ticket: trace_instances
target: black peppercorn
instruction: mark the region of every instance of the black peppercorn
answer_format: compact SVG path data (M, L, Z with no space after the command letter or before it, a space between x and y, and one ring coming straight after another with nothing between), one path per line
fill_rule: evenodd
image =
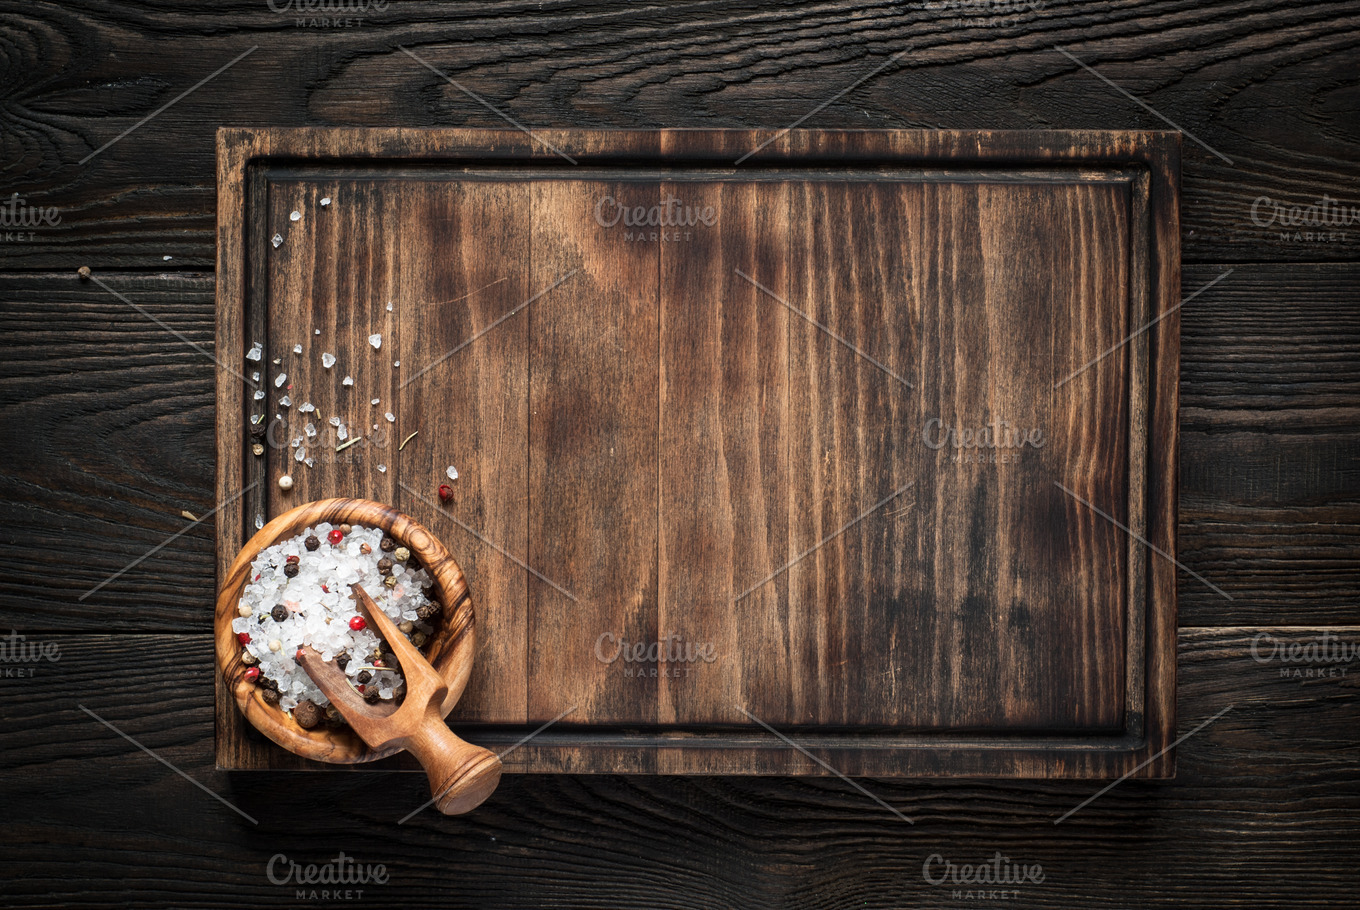
M283 622L289 617L289 612L287 608L281 604L276 604L271 611L271 616L275 622Z
M314 551L318 549L320 545L319 539L314 535L309 535L304 541L304 545L308 551Z
M394 565L393 559L389 557L383 557L377 564L378 569L381 574L386 576L390 574Z
M317 726L323 718L324 712L317 704L310 700L302 700L292 711L294 719L303 729L311 729Z
M296 563L287 563L284 567L284 575L290 578L295 577L299 574L299 565Z
M278 705L281 697L279 692L274 689L266 688L262 688L261 692L261 696L266 703L272 705Z
M362 670L355 677L358 684L364 685L371 681L373 674L367 670Z
M376 686L371 688L367 689L364 695L365 700L370 703L376 703L380 698L379 690Z
M325 710L325 721L328 727L333 728L339 728L345 726L347 723L341 713L334 705L330 705Z
M266 434L267 428L263 421L251 424L250 429L250 435L254 438L263 438Z
M350 660L350 656L346 653L343 652L335 657L335 662L341 670L345 670Z
M395 540L390 537L384 536L380 543L380 549L385 552L390 552L394 550L397 545Z

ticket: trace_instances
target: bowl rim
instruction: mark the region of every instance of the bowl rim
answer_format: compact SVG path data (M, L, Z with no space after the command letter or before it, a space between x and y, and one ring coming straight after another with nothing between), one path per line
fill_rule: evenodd
M219 585L214 620L217 669L241 712L255 728L281 747L305 758L336 764L352 764L377 760L401 751L398 745L374 750L348 728L330 729L322 725L306 731L281 709L264 702L261 688L245 679L246 667L240 659L241 647L231 626L252 564L262 550L321 522L357 524L379 528L408 548L431 576L444 606L440 628L430 643L428 656L449 689L440 706L441 716L447 716L462 695L472 668L475 649L475 613L464 573L439 540L418 522L396 508L370 499L332 498L303 503L271 519L243 545Z

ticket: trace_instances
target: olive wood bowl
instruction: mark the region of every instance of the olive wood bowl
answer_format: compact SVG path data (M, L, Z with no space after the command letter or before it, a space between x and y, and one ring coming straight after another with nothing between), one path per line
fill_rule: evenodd
M395 508L373 501L358 499L326 499L300 505L270 521L244 545L221 584L216 607L215 625L217 664L242 713L253 726L277 744L302 757L329 763L350 764L377 760L402 750L398 744L374 750L350 728L331 729L322 724L311 730L304 729L285 711L264 701L261 688L245 679L246 665L239 659L243 649L231 627L253 562L262 550L321 522L379 528L409 550L431 576L442 611L433 634L423 651L449 690L440 707L440 717L447 716L461 696L472 668L475 647L474 610L464 574L448 552L428 530Z

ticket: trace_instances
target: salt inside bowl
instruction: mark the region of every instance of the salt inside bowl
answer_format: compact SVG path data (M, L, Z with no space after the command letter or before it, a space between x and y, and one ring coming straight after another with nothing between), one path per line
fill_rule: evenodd
M383 530L353 525L338 543L331 543L328 536L338 527L324 521L261 551L252 566L237 609L250 615L239 615L231 622L234 633L246 633L250 640L242 645L258 661L261 677L274 681L280 694L279 707L289 712L307 698L323 708L330 703L293 658L301 646L311 645L327 662L348 654L345 674L359 687L356 677L365 670L372 675L363 691L376 686L379 699L392 699L405 689L399 668L372 664L381 639L371 628L352 629L349 621L358 616L350 586L358 582L395 624L411 623L411 637L418 631L432 637L439 607L423 593L433 582L423 567L415 570L381 549ZM387 587L378 563L385 557L392 558L391 576L395 578L395 586ZM297 557L298 572L291 578L284 571L290 557ZM320 541L316 550L307 550L304 540L312 534ZM273 618L274 608L281 604L288 613L279 622Z

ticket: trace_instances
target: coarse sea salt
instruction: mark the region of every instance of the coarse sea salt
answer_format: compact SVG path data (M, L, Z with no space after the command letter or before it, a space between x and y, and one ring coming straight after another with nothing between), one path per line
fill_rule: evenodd
M261 360L263 352L262 343L257 341L253 343L251 349L246 353L245 357L247 360L257 362Z
M369 336L369 342L375 350L380 349L382 341L382 334L374 334Z
M327 352L322 354L322 364L326 369L330 369L336 362L336 357L331 353Z
M449 465L446 470L446 476L451 480L458 480L459 474L455 466Z
M276 388L282 387L284 383L287 379L287 373L281 373L274 379L274 384Z
M413 571L399 561L390 569L397 582L393 588L386 587L377 562L387 554L380 549L383 531L355 525L339 544L331 545L327 536L334 526L326 521L261 551L251 567L251 575L238 605L249 608L250 614L233 619L232 631L250 636L245 648L257 659L261 675L278 685L280 708L290 711L306 698L325 708L329 702L293 658L298 649L309 644L328 662L343 654L349 657L344 673L354 686L361 671L371 674L366 687L376 686L382 699L392 699L405 685L399 669L373 666L372 662L381 640L372 627L354 631L348 624L357 614L350 585L359 584L394 623L412 622L412 630L431 635L435 630L431 623L419 618L419 611L431 603L422 590L431 580L425 569ZM290 556L297 557L297 574L290 578L283 570ZM310 534L322 541L316 551L307 550L304 541ZM283 621L275 621L271 615L278 604L284 607ZM268 646L275 639L281 644L277 652ZM365 543L371 552L360 552Z
M350 376L346 376L342 381L342 386L346 387L350 387L354 385L354 379Z

